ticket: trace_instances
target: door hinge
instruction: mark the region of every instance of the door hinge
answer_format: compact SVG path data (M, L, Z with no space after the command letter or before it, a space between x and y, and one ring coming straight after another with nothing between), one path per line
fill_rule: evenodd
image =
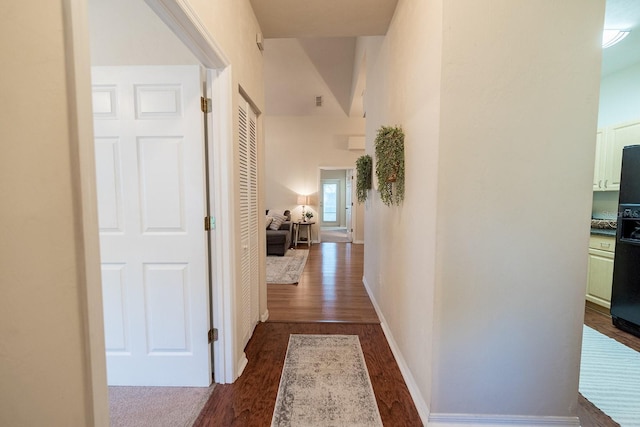
M211 216L208 216L204 218L204 227L205 231L208 231L215 230L215 217Z
M211 99L209 98L201 97L201 110L203 113L207 113L211 112Z
M214 342L218 340L218 332L217 328L213 328L208 331L208 343L210 343Z

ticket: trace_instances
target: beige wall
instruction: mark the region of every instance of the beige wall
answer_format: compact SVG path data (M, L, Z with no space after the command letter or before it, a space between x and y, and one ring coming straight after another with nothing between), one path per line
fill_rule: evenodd
M261 114L264 110L263 56L256 44L256 34L261 31L249 0L189 0L189 4L229 60L232 84L231 103L232 107L233 139L230 141L234 167L229 176L229 196L233 207L225 219L220 218L218 222L219 226L228 223L236 237L232 241L238 242L240 234L239 224L232 212L239 212L239 199L234 196L239 193L238 164L237 144L233 142L238 140L238 105L240 97L238 93L242 92L258 114L258 141L259 185L261 185L264 174L262 170L264 165L263 148L263 120ZM260 265L260 314L266 313L266 286L264 261ZM237 366L243 366L244 360L244 343L237 336L234 354ZM258 248L261 260L265 258L266 247L265 236L259 233ZM241 298L237 298L234 316L238 324L242 321ZM240 260L242 248L237 244L231 260ZM240 277L240 263L233 261L236 279ZM242 294L239 280L235 280L236 289L234 292L237 296ZM259 212L264 212L264 199L259 195ZM265 216L259 215L261 225Z
M148 65L189 65L200 63L189 50L148 6L143 0L88 0L91 59L92 65L101 66Z
M600 49L604 2L537 0L484 0L462 3L451 0L400 0L390 29L381 44L371 40L367 56L367 153L373 153L373 138L379 125L402 125L406 135L406 198L402 206L390 208L381 204L375 192L366 213L365 279L383 313L387 326L423 399L418 406L444 425L454 421L446 414L469 414L472 419L507 419L512 415L573 417L576 407L594 150L584 146L596 129ZM555 37L560 28L564 37Z
M92 61L94 65L149 65L198 64L197 59L146 4L143 0L125 1L89 0ZM237 117L239 94L241 89L257 111L264 111L262 71L262 55L255 42L255 36L260 30L248 0L230 2L220 1L201 3L196 0L186 3L191 6L230 63L233 96L229 100L233 108L229 118L233 123L224 123L233 128L233 141L227 141L230 153L229 178L225 181L230 185L228 195L233 206L232 213L239 210L235 196L238 192L237 183L237 148L238 128ZM235 230L236 237L232 242L239 240L239 230L234 215L230 213L217 220L220 226ZM239 336L235 338L234 358L238 367L244 363L244 344ZM262 283L260 313L266 311L266 284ZM239 278L239 266L232 255L228 259ZM243 311L239 305L235 313L240 322ZM259 128L259 152L262 152L262 133ZM239 259L241 249L239 245L235 248L235 259ZM216 123L225 117L215 110ZM264 250L265 242L258 242L259 250ZM262 154L258 163L263 164ZM260 271L264 277L264 265ZM239 286L238 280L234 282Z
M79 158L92 150L89 113L80 131L74 124L73 112L74 92L73 68L68 49L72 35L63 31L65 18L78 11L78 2L17 2L0 19L0 50L4 59L1 83L2 103L0 114L3 153L0 157L0 193L3 197L0 218L0 426L108 426L106 386L101 313L87 313L88 299L95 298L100 309L99 264L97 248L97 228L84 230L85 221L96 224L95 197L84 200L81 191ZM77 93L83 92L90 107L88 61L82 72L76 75L83 85ZM74 35L87 41L81 24ZM88 52L88 45L73 45L80 51Z
M3 207L0 211L0 281L2 290L0 316L0 425L96 426L109 425L101 314L96 206L92 171L81 166L91 164L92 148L90 107L90 91L86 2L82 0L65 0L61 2L21 2L11 6L11 13L2 15L0 45L4 56L2 87L3 98L0 130L4 144L0 170ZM248 1L201 2L200 18L216 37L232 64L234 88L243 87L260 109L264 105L261 72L261 55L255 46L255 34L258 27ZM84 96L84 104L79 112L79 129L74 126L73 112L74 92ZM73 46L79 56L88 59L74 73L71 47L73 38L84 42ZM49 108L34 109L34 99ZM74 27L64 27L73 14Z
M320 173L319 168L323 166L350 169L355 168L355 161L364 152L348 150L347 143L348 137L362 134L364 127L364 119L341 117L307 116L265 116L265 178L264 193L266 200L266 206L270 209L283 210L288 209L292 211L293 219L301 216L301 207L296 203L297 195L302 194L312 195L312 203L308 208L314 212L314 219L318 220L318 196ZM355 241L363 241L363 221L358 220ZM362 205L356 205L356 214L361 218ZM317 238L317 223L313 230L314 239Z

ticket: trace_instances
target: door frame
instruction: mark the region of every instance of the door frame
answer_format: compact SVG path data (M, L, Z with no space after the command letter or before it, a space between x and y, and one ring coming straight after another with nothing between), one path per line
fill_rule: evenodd
M213 234L209 263L214 266L211 302L214 324L219 330L219 339L214 344L214 373L218 383L231 383L237 378L237 364L234 352L234 298L231 286L235 281L235 253L232 233L234 229L232 196L223 183L233 182L233 152L230 143L233 139L232 84L230 61L188 5L172 0L145 0L149 6L198 58L211 80L210 88L216 114L208 115L209 126L208 147L211 153L209 188L214 216L220 220ZM86 267L82 274L83 288L79 289L86 328L84 333L87 344L88 365L86 371L91 395L88 400L94 422L98 425L108 421L107 388L98 227L95 162L93 142L93 129L87 0L63 0L64 20L64 37L67 71L67 88L70 136L73 148L71 154L74 182L79 191L78 205L82 212L82 235L78 243L78 257L83 260Z
M318 167L317 178L317 193L319 199L322 189L322 171L339 170L346 170L347 179L352 179L355 175L355 165L351 165L349 166L322 166ZM352 192L351 199L352 203L351 210L351 224L346 224L347 229L353 229L351 242L353 243L356 229L356 218L357 216L354 211L355 207L355 186L352 182ZM321 243L321 225L319 220L318 229L318 237L317 242ZM318 210L320 213L320 206L318 206Z
M229 59L198 17L187 3L173 0L144 0L147 4L176 35L201 63L207 74L207 95L212 101L212 114L207 114L207 149L209 154L208 169L209 178L208 187L210 204L209 209L216 221L214 229L210 231L211 247L209 263L212 268L210 304L212 312L212 328L218 328L218 340L213 342L213 361L214 373L217 383L232 383L239 375L238 363L234 353L236 339L234 313L235 301L232 286L236 279L234 266L236 265L234 230L233 193L225 184L233 181L233 138L232 77Z

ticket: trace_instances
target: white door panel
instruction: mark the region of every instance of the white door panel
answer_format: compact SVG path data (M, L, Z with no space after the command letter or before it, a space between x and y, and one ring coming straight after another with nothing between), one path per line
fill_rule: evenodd
M93 67L92 74L94 89L94 126L96 138L96 159L108 377L109 385L146 385L207 386L211 383L210 349L207 338L209 321L206 234L203 229L205 198L203 127L200 105L201 84L199 66L179 66L175 67Z

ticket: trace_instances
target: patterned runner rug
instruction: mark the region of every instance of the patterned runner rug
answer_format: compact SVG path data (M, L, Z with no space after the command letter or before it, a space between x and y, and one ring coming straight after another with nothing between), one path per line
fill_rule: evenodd
M622 426L640 426L640 353L584 325L579 391L585 398Z
M314 427L321 426L381 427L382 423L359 340L358 335L290 335L289 342L271 425L275 427L292 426Z
M299 283L300 277L303 271L309 254L309 250L289 249L284 256L266 256L266 280L267 284L295 284Z

